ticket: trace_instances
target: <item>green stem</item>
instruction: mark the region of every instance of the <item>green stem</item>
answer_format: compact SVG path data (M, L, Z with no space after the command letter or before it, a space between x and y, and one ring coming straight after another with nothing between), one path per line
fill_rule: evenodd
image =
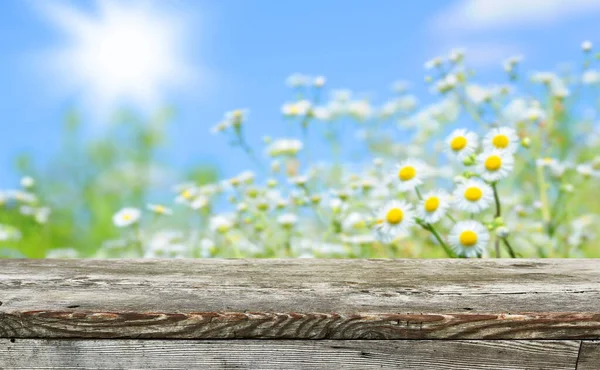
M555 233L558 221L557 215L560 208L559 207L562 201L564 193L563 191L559 191L559 193L555 201L551 210L551 217L552 215L550 222L546 225L547 227L546 229L549 236L552 237Z
M264 172L265 170L262 163L260 161L255 155L252 149L251 148L244 139L241 133L237 133L238 144L255 164L260 170Z
M145 257L144 256L144 251L141 238L141 232L139 224L140 223L136 223L134 227L134 236L135 246L137 251L141 258Z
M506 247L508 251L511 258L516 258L516 255L511 245L506 238L502 238L502 240Z
M417 195L419 199L419 200L423 200L422 194L421 193L418 187L415 187L415 190Z
M495 251L496 258L501 258L500 249L500 245L499 238L496 238L495 243L494 241Z
M445 215L454 223L456 223L457 222L455 218L451 215L448 213Z
M306 159L306 164L307 166L310 164L310 160L309 139L308 126L310 119L308 115L303 119L303 120L301 124L302 131L302 135L304 147L304 152Z
M542 203L542 215L544 223L548 225L551 220L551 213L550 213L548 197L546 192L547 186L544 175L542 166L537 166L537 172L538 186L540 195L540 199Z
M292 253L291 242L292 233L291 230L287 230L286 234L285 249L285 256L288 257L292 257Z
M454 253L452 251L443 240L439 234L431 224L425 223L419 223L424 229L430 231L443 248L446 253L450 258L455 257Z
M496 209L496 213L495 216L496 218L501 216L501 207L498 193L497 189L496 182L491 183L493 191Z

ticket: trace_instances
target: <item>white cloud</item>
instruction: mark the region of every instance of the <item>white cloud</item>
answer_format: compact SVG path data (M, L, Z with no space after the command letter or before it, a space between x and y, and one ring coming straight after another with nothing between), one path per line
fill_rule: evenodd
M122 104L127 104L143 110L153 109L162 103L167 92L177 88L185 87L188 82L198 77L198 68L192 68L184 53L185 47L189 47L186 42L186 19L178 14L153 7L147 2L127 2L111 0L97 0L94 11L86 12L65 2L45 2L41 7L43 14L66 36L64 44L49 53L45 61L50 64L57 84L66 87L69 91L82 94L83 101L97 112L107 113Z
M442 33L450 31L467 31L500 29L512 26L525 26L545 24L600 11L600 1L596 0L460 0L440 12L432 19L431 28L435 33Z
M458 0L450 3L431 17L429 21L429 29L435 50L447 50L453 47L461 46L467 49L467 60L470 65L478 67L500 67L503 60L511 55L522 54L525 50L527 55L534 53L535 49L522 43L528 41L509 31L515 30L519 32L526 28L535 27L552 26L557 23L600 12L600 1L596 0Z

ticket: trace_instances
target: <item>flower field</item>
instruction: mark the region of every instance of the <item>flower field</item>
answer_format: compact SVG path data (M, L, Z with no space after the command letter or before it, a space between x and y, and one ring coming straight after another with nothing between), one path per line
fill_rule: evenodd
M325 77L296 74L286 79L291 91L280 107L282 124L290 126L295 134L285 138L264 136L260 145L247 138L254 122L250 109L231 110L212 128L209 140L220 140L231 145L232 156L248 156L253 166L231 178L219 178L212 165L203 165L181 176L183 182L167 185L158 180L163 167L154 156L165 138L170 115L167 109L146 123L124 113L110 130L90 143L80 140L81 125L76 114L67 116L61 153L43 165L24 155L18 162L22 177L19 187L0 190L0 257L190 257L195 258L228 257L427 258L450 257L480 258L511 257L600 257L600 201L596 193L600 187L600 68L591 43L582 43L582 57L570 71L522 71L520 57L510 58L503 63L506 78L491 85L478 83L476 71L469 68L468 55L459 49L425 63L428 96L415 96L407 85L395 82L392 95L384 101L374 101L354 92L330 87Z

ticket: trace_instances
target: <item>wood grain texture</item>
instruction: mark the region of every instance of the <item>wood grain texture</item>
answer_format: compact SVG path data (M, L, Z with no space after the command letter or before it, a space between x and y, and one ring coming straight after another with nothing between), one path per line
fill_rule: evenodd
M535 369L554 370L575 369L579 347L579 341L330 341L249 340L245 341L126 340L17 340L13 342L3 338L0 342L0 368L11 369L136 369L345 369L420 369L437 370L492 369L496 370L513 369Z
M600 339L600 260L306 260L0 260L0 338L141 338L232 339L236 338L303 339Z
M600 341L583 341L580 348L577 365L577 370L596 370L600 369Z

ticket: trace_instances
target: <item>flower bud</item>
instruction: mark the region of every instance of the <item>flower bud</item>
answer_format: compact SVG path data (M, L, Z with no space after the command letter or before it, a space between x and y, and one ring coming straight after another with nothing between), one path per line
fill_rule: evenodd
M258 189L254 188L250 188L246 190L246 195L251 198L256 198L259 194L259 193Z
M476 162L475 155L472 155L465 158L464 157L463 164L466 166L471 166L475 164Z
M501 226L496 229L496 235L501 238L506 238L509 236L510 232L509 228L505 226Z

